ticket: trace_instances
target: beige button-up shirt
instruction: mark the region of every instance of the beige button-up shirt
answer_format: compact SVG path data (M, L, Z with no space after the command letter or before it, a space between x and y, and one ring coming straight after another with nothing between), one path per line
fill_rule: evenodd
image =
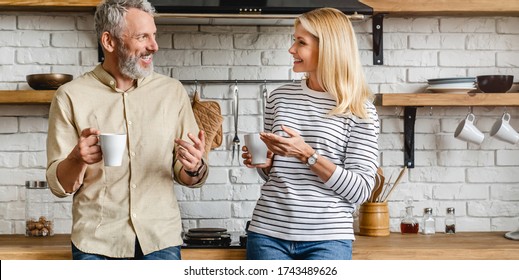
M144 254L169 247L182 244L180 211L173 188L174 180L179 183L180 162L175 160L175 138L180 138L190 141L187 135L188 131L197 136L199 130L192 111L190 99L179 81L156 73L139 80L134 88L126 92L116 89L115 79L99 65L93 70L60 87L57 91L50 108L47 148L47 180L52 192L59 197L70 196L59 183L56 172L58 164L65 159L77 143L82 130L89 127L97 128L103 133L127 133L127 143L122 166L118 167L105 167L103 161L88 166L82 185L73 195L73 214L72 241L76 247L85 252L104 255L117 258L134 257L136 236L138 238ZM206 181L208 171L205 175L195 187L199 187Z

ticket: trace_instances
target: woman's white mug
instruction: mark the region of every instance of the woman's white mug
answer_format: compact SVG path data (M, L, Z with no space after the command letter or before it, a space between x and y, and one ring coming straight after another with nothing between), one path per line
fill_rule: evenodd
M259 133L254 133L252 134L248 134L244 135L245 145L247 148L252 157L252 165L262 164L266 163L268 149L266 145L260 138Z
M464 141L470 142L476 144L481 144L484 139L484 135L474 124L475 116L473 113L469 113L464 120L461 121L455 131L454 136L457 139Z
M490 132L490 136L494 137L500 140L507 142L511 144L516 144L519 140L519 135L515 129L509 124L511 117L509 113L505 112L500 119L497 120L493 125Z

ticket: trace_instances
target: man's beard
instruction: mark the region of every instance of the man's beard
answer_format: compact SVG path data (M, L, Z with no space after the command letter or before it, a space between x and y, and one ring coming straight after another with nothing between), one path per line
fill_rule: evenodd
M153 62L146 68L142 67L139 63L140 58L139 56L135 56L129 53L127 49L121 41L117 48L118 55L120 59L119 62L119 67L122 74L127 77L132 79L136 79L143 78L150 75L153 71ZM145 55L151 55L149 53Z

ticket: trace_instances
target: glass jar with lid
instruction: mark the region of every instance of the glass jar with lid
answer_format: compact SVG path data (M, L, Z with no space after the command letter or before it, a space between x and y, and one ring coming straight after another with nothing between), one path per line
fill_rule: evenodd
M456 228L455 209L452 207L448 207L446 211L445 224L445 233L449 234L453 234L456 232Z
M421 223L423 224L422 233L428 235L435 234L435 219L432 212L432 208L431 208L427 207L429 208L424 208L423 222Z
M28 236L42 237L54 235L54 198L45 181L26 181L26 206L25 211L26 223L26 228L25 235Z
M419 224L418 220L414 217L413 213L412 198L410 197L406 197L405 202L407 206L405 207L405 211L401 211L401 220L400 225L401 233L404 234L414 234L418 233L419 229Z

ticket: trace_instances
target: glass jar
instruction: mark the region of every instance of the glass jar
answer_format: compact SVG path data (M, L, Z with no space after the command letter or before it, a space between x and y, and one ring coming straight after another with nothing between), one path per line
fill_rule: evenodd
M402 216L400 225L401 233L404 234L414 234L418 233L419 229L419 225L418 221L413 215L413 206L407 206L405 212L402 213Z
M419 224L418 220L414 217L413 210L413 201L412 197L408 196L405 199L405 203L406 205L405 210L401 210L401 220L400 225L401 233L404 234L414 234L418 233L419 229Z
M449 207L446 211L445 224L445 233L448 234L453 234L457 231L456 230L455 209L453 207Z
M423 225L422 233L428 235L435 234L435 220L432 214L432 208L424 208Z
M25 236L31 236L42 237L54 235L54 198L45 181L26 181L26 210L25 214L26 222L26 229Z

